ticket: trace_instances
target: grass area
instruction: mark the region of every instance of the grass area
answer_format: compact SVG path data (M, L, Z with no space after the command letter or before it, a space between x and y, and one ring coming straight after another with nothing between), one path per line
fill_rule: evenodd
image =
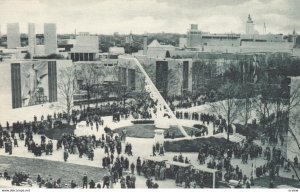
M197 138L192 140L188 140L170 141L166 141L165 144L165 150L168 152L199 152L199 149L203 146L208 146L216 148L220 148L222 146L231 145L235 143L231 142L227 143L229 142L225 139L223 138L207 137L209 138Z
M131 137L142 138L154 138L154 135L155 125L145 124L137 124L133 125L115 129L113 130L119 134L121 134L122 130L125 128L127 132L127 136ZM165 136L166 136L168 131L170 137L173 133L175 134L175 138L183 137L183 135L178 128L179 127L173 126L168 129L165 130ZM196 128L184 127L185 131L190 135L192 131L195 133L200 131Z
M96 182L100 181L107 172L105 169L101 168L92 167L61 162L50 161L46 160L17 157L0 156L0 172L3 173L5 169L6 169L11 177L16 172L23 171L26 173L30 173L30 178L34 181L36 181L37 175L40 174L42 178L48 178L49 174L53 178L51 179L56 180L61 177L63 185L70 184L71 180L75 180L78 186L82 186L82 178L85 173L87 174L89 181L92 179Z
M277 177L276 176L274 182L273 180L274 186L275 188L280 185L286 185L291 186L296 188L300 188L300 182L295 178L294 180L289 178ZM255 185L258 186L262 187L269 188L270 180L271 182L270 177L259 177L261 178L256 178L254 181Z
M56 139L54 140L60 139L63 134L74 134L75 126L76 125L68 125L64 126L64 128L59 128L47 129L45 132L46 137L50 138L51 139Z
M156 129L154 125L146 124L135 124L137 125L128 126L120 128L114 129L114 132L116 132L120 135L123 129L126 129L128 138L129 137L144 138L154 138L154 130Z

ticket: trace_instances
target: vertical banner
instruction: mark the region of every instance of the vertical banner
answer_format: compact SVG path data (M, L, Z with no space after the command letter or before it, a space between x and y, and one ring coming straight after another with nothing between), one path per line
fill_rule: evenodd
M56 61L48 61L48 83L49 93L49 97L48 101L51 102L56 102L57 100L57 70Z
M122 78L122 82L121 83L125 85L127 85L127 69L126 68L122 68L122 76L121 74Z
M118 75L118 79L121 84L126 85L127 85L127 77L126 68L122 67L119 67Z
M189 69L189 62L187 61L183 61L183 75L182 73L183 77L183 83L182 81L183 85L183 90L188 90L188 85Z
M158 90L162 95L164 97L168 96L167 95L168 87L168 61L156 61L156 86Z
M12 95L12 108L18 108L22 107L22 103L21 88L21 75L20 63L12 63L11 66L11 77Z
M134 90L136 89L135 86L136 88L135 83L135 69L128 69L128 86L129 90Z

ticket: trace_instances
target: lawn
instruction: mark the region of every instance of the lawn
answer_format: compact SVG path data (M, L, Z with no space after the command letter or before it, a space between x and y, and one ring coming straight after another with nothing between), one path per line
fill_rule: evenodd
M273 182L275 188L280 185L286 185L291 186L296 188L300 188L300 183L296 178L296 176L294 180L289 178L278 177L277 176ZM270 180L270 178L268 177L261 177L254 179L254 182L257 187L258 186L262 187L269 188Z
M222 146L226 147L226 145L231 145L235 143L231 142L228 142L226 139L222 138L209 137L207 138L197 138L192 140L188 140L170 141L166 141L165 144L165 150L168 152L199 152L199 149L204 146L208 146L216 148L220 148L220 146Z
M121 134L123 129L126 129L128 138L129 137L144 138L154 138L154 130L156 129L154 125L148 124L135 124L135 125L123 127L121 128L114 129L114 132L117 132L120 136Z
M75 126L74 124L73 126L69 125L71 126L66 126L63 128L57 128L47 129L45 132L46 137L51 138L49 139L53 139L55 140L60 139L63 134L74 134Z
M28 158L14 157L0 156L0 171L2 174L6 168L11 177L16 172L23 171L26 173L30 173L30 178L34 181L36 181L37 175L40 174L42 178L47 178L50 174L54 181L61 177L63 185L70 184L71 180L75 180L78 185L82 186L82 178L85 172L86 173L89 181L92 179L96 182L100 181L107 172L105 169L81 165L59 162L45 160Z
M154 135L155 125L145 124L137 124L133 125L115 129L113 130L119 134L121 134L122 130L125 128L127 132L127 136L129 137L144 138L154 138ZM173 126L168 129L165 130L165 136L166 136L168 132L171 137L173 133L175 134L175 138L184 137L178 128L178 127ZM185 131L190 135L193 130L195 133L199 131L197 128L184 127Z

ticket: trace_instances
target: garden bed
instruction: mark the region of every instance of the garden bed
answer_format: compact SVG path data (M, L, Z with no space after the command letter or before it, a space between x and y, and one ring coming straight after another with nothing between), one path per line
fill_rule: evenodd
M70 125L64 124L62 128L54 128L50 129L52 128L46 130L45 132L45 136L49 138L49 139L53 139L56 140L61 139L62 135L65 134L74 134L75 126L76 125Z
M132 124L154 124L154 120L134 120L130 122L134 123Z
M165 150L168 152L199 152L199 149L204 146L208 146L216 148L220 148L220 146L224 147L224 146L236 144L225 139L223 138L207 137L209 138L197 138L192 140L188 140L170 141L166 141L165 144Z
M296 176L294 180L290 178L276 177L274 181L273 182L275 189L277 186L284 185L291 186L296 188L300 188L300 183L297 179ZM256 186L264 187L265 188L269 188L270 182L270 177L262 177L254 179L254 182Z
M142 138L154 138L155 133L154 132L155 129L158 129L152 124L135 124L135 125L118 128L113 130L115 132L119 134L120 135L121 134L123 129L126 129L128 138L129 137ZM172 138L172 135L174 135L174 138L180 138L185 136L182 134L177 126L172 126L168 129L163 129L166 131L164 132L165 138ZM195 128L187 127L183 127L187 133L187 134L191 135L192 133L195 134L199 132L199 130Z

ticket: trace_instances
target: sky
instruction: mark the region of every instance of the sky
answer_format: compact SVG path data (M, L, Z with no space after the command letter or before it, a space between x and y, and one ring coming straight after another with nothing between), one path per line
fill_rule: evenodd
M43 23L57 23L57 33L61 34L66 33L74 33L75 28L77 32L89 32L93 34L112 34L115 32L122 34L132 33L137 34L163 32L179 33L186 34L190 24L198 24L198 28L202 31L213 33L245 33L245 24L249 13L255 23L255 27L258 32L263 33L263 27L265 22L267 33L279 34L277 33L290 34L294 27L300 32L300 0L0 0L0 16L1 34L6 34L6 23L12 23L19 22L21 33L27 33L28 29L27 27L29 22L36 23L36 33L43 33Z

